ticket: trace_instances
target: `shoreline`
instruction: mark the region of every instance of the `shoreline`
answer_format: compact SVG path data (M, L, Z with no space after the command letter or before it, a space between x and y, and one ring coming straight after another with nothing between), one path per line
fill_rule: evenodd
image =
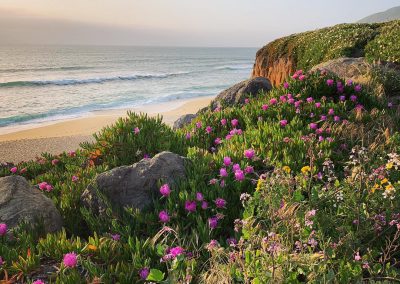
M172 126L174 121L184 114L195 113L200 109L208 105L215 96L197 97L199 98L188 99L171 102L148 105L142 107L126 109L117 109L94 111L83 117L52 121L36 124L12 127L5 130L0 130L0 162L10 162L17 163L34 159L42 153L47 152L53 154L58 154L67 151L75 150L79 148L79 144L85 141L91 141L93 133L100 131L103 127L113 124L120 117L125 117L127 111L140 112L146 113L150 116L162 115L165 123Z

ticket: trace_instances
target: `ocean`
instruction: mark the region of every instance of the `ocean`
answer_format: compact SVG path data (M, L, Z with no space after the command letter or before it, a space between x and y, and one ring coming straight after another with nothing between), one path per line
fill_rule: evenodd
M21 125L82 116L96 110L138 107L145 105L213 95L217 95L221 91L240 81L250 77L257 48L184 48L162 47L112 47L90 46L14 46L12 47L0 47L0 129L6 126Z

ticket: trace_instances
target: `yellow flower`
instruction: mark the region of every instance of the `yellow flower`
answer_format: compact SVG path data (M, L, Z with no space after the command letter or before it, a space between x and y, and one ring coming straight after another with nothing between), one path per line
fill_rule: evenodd
M389 191L394 190L394 186L392 184L388 184L385 188L385 190Z
M86 247L90 250L95 251L97 250L97 247L94 245L90 244Z
M256 191L259 191L260 190L262 185L264 181L261 179L259 179L257 183Z
M380 185L376 184L375 184L371 190L372 193L374 193L376 189L379 189L380 187Z
M389 162L391 163L386 164L386 169L388 170L392 169L393 165L393 162Z
M386 178L385 178L381 181L381 185L386 184L384 183L388 183L388 179Z
M291 171L290 167L288 166L284 166L282 169L287 173L289 174Z
M301 171L302 173L306 173L310 171L312 169L308 166L303 166L305 167L302 167Z

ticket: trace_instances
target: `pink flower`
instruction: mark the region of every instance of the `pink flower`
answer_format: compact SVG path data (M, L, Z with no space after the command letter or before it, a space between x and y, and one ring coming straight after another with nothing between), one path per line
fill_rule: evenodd
M0 236L4 236L7 232L7 225L4 223L0 223Z
M246 174L249 174L254 172L254 168L251 166L246 166L245 171Z
M362 259L360 255L359 256L359 252L357 252L354 256L354 260L356 261L360 261Z
M46 190L47 192L51 192L53 190L53 186L49 184L46 185Z
M227 120L225 119L221 119L221 125L225 126L227 124Z
M185 203L185 210L189 212L195 212L196 210L196 202L194 201L187 200Z
M226 167L227 165L227 167L231 165L232 162L230 157L224 157L224 158L223 162Z
M76 182L80 179L78 177L74 175L74 177L73 175L71 180L73 181L71 182Z
M140 129L137 127L135 127L134 130L134 134L136 134L136 135L140 133Z
M10 170L11 173L15 174L18 170L18 168L16 167L12 167Z
M222 143L222 139L218 137L218 139L217 137L214 141L215 145L218 145Z
M234 172L237 171L241 169L239 164L234 164L232 168Z
M294 104L295 108L299 108L301 103L303 102L300 100L298 102L297 100Z
M33 283L32 281L32 284L44 284L46 283L39 279L37 281L36 279Z
M202 201L201 207L204 211L205 210L208 208L208 203L206 201Z
M204 200L204 197L202 193L198 192L196 194L196 200L201 202L202 201Z
M269 106L266 104L265 103L262 107L262 110L266 111L267 109L268 111Z
M218 218L214 216L214 217L209 218L208 221L210 229L215 229L218 225Z
M247 97L244 102L246 104L248 104L250 101Z
M196 128L198 128L198 129L202 127L202 122L197 122L196 124Z
M287 89L289 88L289 84L286 82L284 82L283 86L286 90Z
M318 140L319 138L319 142L320 142L324 141L324 137L323 136L319 136Z
M355 92L360 92L362 89L361 85L356 85L354 88Z
M244 151L244 154L247 159L253 159L255 154L255 151L252 149L248 149Z
M328 86L333 86L334 82L334 80L330 79L329 78L326 82Z
M212 132L212 127L211 126L207 126L206 129L206 133L209 134Z
M142 280L146 280L148 276L150 273L150 269L146 267L142 268L139 271L139 275L141 279Z
M47 182L42 182L40 183L39 184L39 189L43 191L44 190L46 190Z
M169 196L171 192L170 188L168 184L165 184L161 186L159 190L163 197L164 196L166 197Z
M339 122L340 121L340 117L338 116L334 116L334 120L335 122Z
M325 115L321 115L321 120L323 121L327 120L327 116Z
M214 240L211 240L209 244L206 246L207 250L209 250L209 251L214 249L215 248L219 246L219 245L218 241L213 239Z
M334 115L334 109L331 108L330 110L329 108L328 115Z
M269 105L273 105L277 104L277 99L276 98L272 98L272 100L271 98L269 102L271 104Z
M299 78L300 81L303 81L305 79L305 75L300 75Z
M68 151L68 155L71 157L75 157L76 156L76 152L74 151L70 151L69 153Z
M0 257L0 266L2 266L4 262L1 256Z
M224 208L226 204L226 201L225 200L221 198L217 198L215 201L215 204L217 208Z
M71 252L73 253L68 253L64 255L63 262L66 267L74 268L77 264L77 256L75 252Z
M231 122L232 126L234 127L238 126L239 121L237 119L233 119Z
M315 103L315 107L318 108L322 107L321 106L321 104L322 103L319 102Z
M287 120L281 120L280 123L281 128L282 127L286 127L287 123L288 124Z
M295 103L295 99L291 98L289 98L288 103L290 104L294 104Z
M191 137L191 134L190 133L186 133L186 136L185 136L188 141Z
M174 247L169 250L169 252L173 257L174 258L184 253L185 251L182 247L176 246L178 247Z
M245 179L245 175L244 175L243 171L239 170L235 172L235 179L238 181L243 181Z
M166 211L164 210L159 213L159 218L162 223L166 223L170 221L170 217Z
M59 162L59 160L57 159L53 159L51 162L53 166L56 166Z
M358 101L357 100L357 96L353 95L351 97L350 95L350 100L354 102Z
M309 103L312 103L313 102L313 98L311 97L309 97L305 100Z
M223 177L227 177L228 175L226 168L221 168L220 171L220 176Z
M318 124L316 123L310 123L309 127L311 128L309 129L316 130L318 128Z
M114 241L119 241L120 239L120 235L118 234L112 234L111 236Z
M280 95L280 101L284 103L288 100L287 99L286 97L282 95L281 97Z
M23 174L27 172L27 168L24 168L20 170L20 173Z

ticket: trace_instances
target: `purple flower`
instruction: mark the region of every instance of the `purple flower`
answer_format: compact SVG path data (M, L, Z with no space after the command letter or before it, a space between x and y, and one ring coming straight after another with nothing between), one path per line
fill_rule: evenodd
M240 165L238 164L234 164L232 168L234 172L240 170L241 170Z
M198 192L196 194L196 200L201 202L202 201L204 200L204 197L202 193Z
M357 100L357 96L353 95L351 97L350 95L350 99L352 102L356 102Z
M230 166L232 162L230 157L224 157L223 161L224 165L228 167L229 166Z
M139 270L139 275L142 280L146 280L148 276L150 273L150 269L147 267L143 267L143 268Z
M310 123L309 127L311 128L309 129L316 130L318 128L318 124L316 123Z
M77 264L77 256L75 252L71 252L73 253L68 253L64 255L63 262L66 267L74 268Z
M239 122L237 119L233 119L232 121L231 119L231 123L233 127L234 127L238 126Z
M164 210L159 213L159 218L162 223L166 223L170 221L170 217L166 211Z
M7 232L7 225L4 223L0 223L0 236L4 236Z
M4 262L1 256L0 257L0 268L2 266Z
M360 92L362 89L361 85L356 85L354 88L355 92Z
M169 185L167 184L165 184L161 186L159 190L162 195L166 197L170 195L171 191Z
M205 210L208 208L208 203L206 201L202 201L201 207L204 211Z
M248 149L244 151L244 154L247 159L253 159L255 154L255 151L252 149Z
M191 137L191 134L189 132L185 134L187 135L185 136L188 141Z
M339 97L340 102L341 101L345 101L346 99L346 97L342 95L342 96Z
M326 82L328 86L333 86L334 80L330 79L329 78Z
M185 210L189 212L195 212L196 210L196 202L194 201L187 200L185 203Z
M281 120L280 122L280 126L283 127L284 127L288 124L287 120Z
M221 168L220 171L220 176L223 177L227 177L228 175L226 168Z
M235 179L238 181L243 181L245 178L244 172L241 170L239 170L235 172Z
M218 225L218 218L214 216L214 217L209 218L208 221L208 222L210 229L215 229Z
M206 133L209 134L212 132L212 127L211 126L207 126L206 129Z
M254 172L254 168L251 166L246 166L245 171L246 174L249 174Z
M327 116L325 115L321 115L321 117L320 117L322 121L323 121L327 120Z
M224 208L226 204L226 201L225 200L221 198L217 198L215 201L215 204L217 208Z
M121 237L120 236L119 234L112 234L111 237L114 241L119 241Z
M178 247L174 247L169 250L169 254L171 254L173 258L174 258L184 253L185 251L182 247L176 246Z
M196 123L196 128L198 128L198 129L202 127L202 121L201 123L200 121Z

